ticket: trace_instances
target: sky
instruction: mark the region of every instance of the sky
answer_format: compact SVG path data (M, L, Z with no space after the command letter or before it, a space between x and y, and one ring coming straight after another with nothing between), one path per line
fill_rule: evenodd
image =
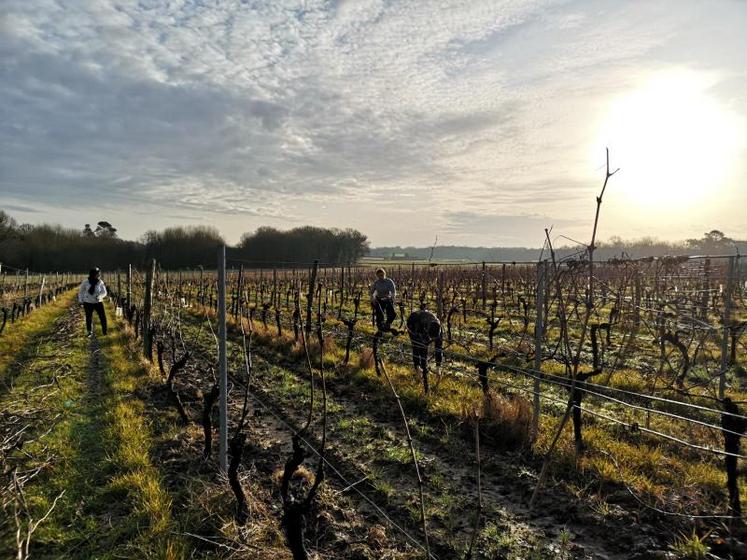
M107 219L126 238L138 238L145 230L177 225L215 225L231 244L263 224L285 229L307 224L362 230L374 245L442 245L541 246L549 226L554 239L588 242L606 169L605 148L609 147L611 176L602 203L598 237L685 239L716 228L738 239L747 235L747 1L673 1L395 0L98 1L4 0L0 20L0 207L23 223L53 222L76 228Z

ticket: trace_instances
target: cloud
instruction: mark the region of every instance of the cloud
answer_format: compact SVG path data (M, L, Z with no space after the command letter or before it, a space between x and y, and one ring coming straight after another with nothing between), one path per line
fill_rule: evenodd
M445 213L446 224L443 231L451 239L490 239L495 246L517 246L529 240L542 245L545 228L562 228L576 225L576 221L562 218L554 218L542 215L522 214L515 215L505 214L494 214L471 211L457 211Z
M40 210L27 206L7 203L3 203L3 210L8 211L26 213L36 213L40 212Z
M711 66L726 60L721 46L711 55L705 40L697 56L674 47L701 33L693 30L693 20L711 30L718 22L732 42L738 41L737 23L745 8L722 4L705 14L696 2L682 2L675 11L661 2L630 6L606 0L567 2L562 1L486 0L395 3L372 0L277 1L202 3L91 2L81 3L7 1L0 36L0 193L26 205L66 208L84 201L103 210L130 207L144 214L167 211L170 216L196 216L242 228L271 223L319 222L321 207L338 209L327 225L352 225L371 232L374 242L397 242L402 234L426 241L432 237L425 220L417 230L389 222L390 216L427 211L455 235L471 230L475 239L496 233L479 212L513 216L521 233L541 215L567 215L568 226L580 224L596 187L587 152L604 102L632 85L642 71L675 62ZM729 84L718 91L745 114L747 99L736 94L746 83L744 70L733 56L722 73ZM237 239L238 229L224 232Z

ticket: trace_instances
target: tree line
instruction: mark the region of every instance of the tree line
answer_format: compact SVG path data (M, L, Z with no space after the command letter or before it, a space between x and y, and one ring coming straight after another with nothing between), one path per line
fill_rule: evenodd
M692 255L731 255L747 253L747 240L732 239L719 230L711 230L700 237L677 242L668 242L649 237L640 239L626 240L619 237L612 237L608 241L596 243L595 259L604 260L615 258L635 258ZM541 249L522 247L470 247L464 246L408 247L392 246L371 249L368 256L386 259L417 260L461 260L475 262L485 261L490 262L535 261L539 258ZM556 247L556 257L563 258L576 255L584 248L578 245Z
M149 230L136 241L120 239L113 225L105 221L78 229L46 224L39 225L21 224L0 209L0 263L23 269L38 271L86 271L94 265L110 271L129 263L139 267L155 257L164 269L215 268L217 249L226 242L216 228L203 226L175 226L159 231ZM370 249L366 236L357 230L304 226L285 231L266 226L243 235L236 246L227 246L227 258L244 261L246 267L281 266L318 260L322 263L332 265L353 264L364 256L416 259L487 261L536 261L539 255L539 249L519 247L512 248L443 246L419 248L411 247L385 247ZM695 254L747 254L747 241L734 240L718 230L711 230L701 237L680 242L667 242L646 238L632 241L614 237L605 243L600 243L595 253L598 259ZM559 247L556 252L560 258L578 253L580 247Z
M0 209L0 263L23 269L39 271L86 271L95 265L107 270L122 268L127 262L140 267L154 257L164 269L178 269L204 267L215 268L218 248L226 242L216 228L203 226L180 226L148 231L137 241L120 239L113 225L103 220L94 227L87 223L81 230L55 225L40 225L22 224ZM245 261L248 267L284 263L307 262L318 259L323 263L335 265L353 264L368 252L369 246L366 236L355 229L333 229L305 226L285 231L264 227L243 235L237 246L227 246L227 258Z

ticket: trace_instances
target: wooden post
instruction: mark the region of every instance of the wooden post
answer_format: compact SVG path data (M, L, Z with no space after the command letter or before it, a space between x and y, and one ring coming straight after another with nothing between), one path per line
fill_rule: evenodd
M486 308L486 265L485 261L482 262L481 283L481 290L482 306L483 312Z
M312 325L312 314L313 298L316 286L316 281L319 261L315 259L310 274L309 287L307 296L306 315L306 321L305 330L308 336L310 336Z
M738 456L740 452L740 441L747 425L738 406L728 398L723 399L724 411L721 418L722 432L724 439L724 450L728 455L724 456L727 475L727 488L729 496L729 513L736 518L741 518L741 503L739 495L739 485Z
M218 252L218 324L219 368L219 454L220 468L223 472L227 471L227 387L227 341L226 318L226 278L225 245L222 245Z
M721 361L719 381L719 390L718 388L719 399L723 400L724 396L726 380L726 373L729 367L728 350L728 346L731 316L733 282L733 278L735 273L735 257L729 257L727 269L727 275L726 284L723 294L724 305L723 318L723 332L721 344Z
M271 305L276 308L279 307L278 281L277 276L277 269L273 268L272 274L273 282L273 291Z
M151 258L151 264L146 273L145 288L145 295L143 311L142 328L144 351L145 356L151 361L153 360L152 351L151 324L151 317L153 298L153 287L156 268L156 260Z
M43 276L41 281L40 284L38 297L37 304L40 307L42 303L42 299L43 291L45 284L46 276Z
M345 266L341 266L340 289L340 297L338 311L338 320L342 319L342 311L345 298Z
M442 270L438 273L437 296L437 315L440 321L443 321L444 317L443 299L444 281L444 274Z
M506 274L506 263L502 264L501 273L501 296L503 300L503 304L505 309L505 294Z
M542 349L543 321L545 284L546 278L546 267L544 262L539 262L537 268L536 309L535 332L535 354L534 365L535 373L533 403L533 434L536 439L539 432L539 422L541 405L540 400L541 383Z
M234 321L238 321L240 315L242 291L243 269L243 264L240 264L239 272L238 273L236 289L234 303L234 307L233 311Z
M633 313L634 334L637 334L639 328L641 323L641 315L640 311L641 303L641 296L642 292L641 287L641 275L637 269L634 273L634 290Z
M28 268L25 269L24 289L24 298L28 296Z
M203 283L203 277L204 269L203 265L200 265L199 285L198 294L200 294L200 304L204 306L205 304L206 290Z
M126 288L127 292L126 296L127 300L128 312L129 313L129 309L132 305L132 265L128 263L128 268L126 280ZM126 316L129 317L129 314Z
M703 270L704 276L700 306L701 306L700 313L701 319L706 322L708 321L708 308L710 292L710 288L711 262L710 258L706 258L704 262L704 268Z

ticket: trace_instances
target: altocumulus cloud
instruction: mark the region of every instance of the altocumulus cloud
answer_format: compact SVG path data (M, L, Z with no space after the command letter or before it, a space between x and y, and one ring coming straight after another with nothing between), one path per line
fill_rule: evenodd
M565 228L573 225L574 221L563 219L552 219L543 215L533 215L523 214L517 215L495 214L486 214L468 211L446 212L447 223L443 231L451 236L456 242L468 244L479 244L479 240L486 238L493 239L497 245L506 246L522 246L528 243L532 246L542 246L545 239L544 228ZM566 242L561 239L561 244Z
M104 194L97 203L103 211L131 202L148 209L169 207L175 216L228 217L221 223L230 238L266 219L360 227L377 242L431 242L434 230L483 244L499 236L525 237L551 222L574 227L587 212L578 208L577 199L594 195L580 147L589 139L580 117L600 97L614 93L628 83L618 72L661 50L693 16L688 2L673 16L663 4L627 11L612 1L580 2L505 0L387 2L377 0L214 2L73 2L5 0L0 41L0 186L4 207L63 207L93 191ZM496 231L490 213L509 217L512 233ZM324 215L321 204L333 201L334 213ZM560 167L570 169L567 181L556 178ZM425 210L429 218L399 219ZM338 223L344 209L349 222Z

